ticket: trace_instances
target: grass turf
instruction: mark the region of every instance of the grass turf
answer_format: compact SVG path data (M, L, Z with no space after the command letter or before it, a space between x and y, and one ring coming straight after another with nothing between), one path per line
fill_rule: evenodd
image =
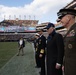
M19 55L21 56L15 56L8 62L7 63L2 69L1 67L0 74L1 75L39 75L39 73L40 69L36 69L35 66L34 53L33 48L31 43L27 43L25 46L24 51L24 56Z
M9 61L10 58L14 56L17 52L18 48L18 43L16 42L0 42L0 69L5 63L6 65L7 61Z

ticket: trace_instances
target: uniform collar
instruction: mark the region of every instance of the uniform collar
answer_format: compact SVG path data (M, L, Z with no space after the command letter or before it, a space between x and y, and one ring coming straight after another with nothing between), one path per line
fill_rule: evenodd
M44 34L40 35L40 37L43 36L43 35Z

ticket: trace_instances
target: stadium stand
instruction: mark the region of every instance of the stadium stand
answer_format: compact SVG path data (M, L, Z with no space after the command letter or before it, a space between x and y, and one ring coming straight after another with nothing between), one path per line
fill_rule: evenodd
M1 24L4 25L15 25L26 26L30 25L31 26L36 26L38 24L38 20L21 20L15 19L17 20L2 20L4 21L0 22L0 26Z
M34 28L31 27L36 27L37 23L38 25L38 20L21 20L15 19L17 20L4 20L1 22L0 23L0 30L1 28L0 33L0 41L16 41L21 37L25 38L26 39L32 38L33 35L36 31L35 30L33 31ZM18 32L14 31L17 29L15 28L16 29L12 28L13 27L15 27L18 26L17 31ZM22 27L22 28L21 29L21 27ZM19 29L19 30L18 31L18 29ZM27 30L24 30L25 29ZM30 30L31 29L33 30Z

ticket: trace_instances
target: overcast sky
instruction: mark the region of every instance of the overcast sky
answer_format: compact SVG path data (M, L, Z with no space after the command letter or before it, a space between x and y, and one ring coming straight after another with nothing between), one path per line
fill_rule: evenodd
M57 16L57 12L60 11L58 10L64 7L73 0L0 0L0 21L4 20L4 16L6 20L7 19L14 19L15 17L21 19L34 19L39 20L39 23L47 22L51 21L49 22L56 23Z

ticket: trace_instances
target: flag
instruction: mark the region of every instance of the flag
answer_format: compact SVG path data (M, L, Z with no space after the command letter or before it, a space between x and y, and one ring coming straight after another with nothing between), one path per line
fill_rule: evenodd
M31 17L29 14L29 19L30 21Z
M19 15L19 19L21 20L21 15Z
M14 19L16 19L16 15L14 15Z
M4 21L6 16L7 15L4 15Z
M11 15L9 15L9 21L11 19Z
M26 19L26 15L24 15L24 19Z

